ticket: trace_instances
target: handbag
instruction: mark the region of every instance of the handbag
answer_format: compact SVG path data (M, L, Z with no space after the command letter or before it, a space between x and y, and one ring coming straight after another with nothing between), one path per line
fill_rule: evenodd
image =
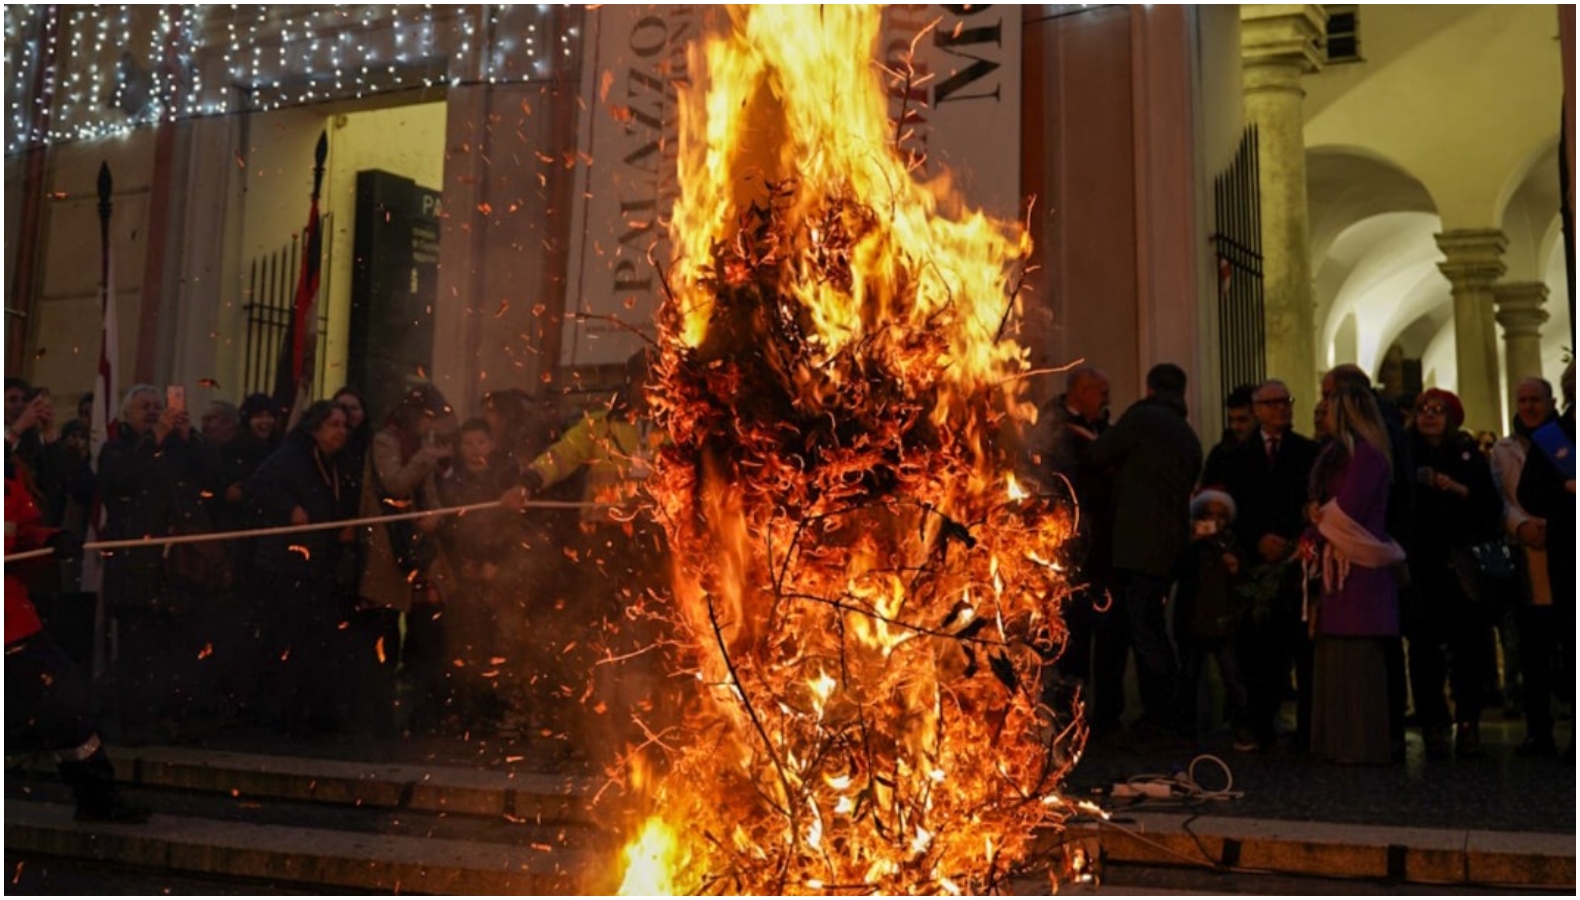
M1512 550L1506 541L1501 538L1454 547L1450 552L1450 565L1466 597L1474 604L1486 603L1508 594L1517 572Z

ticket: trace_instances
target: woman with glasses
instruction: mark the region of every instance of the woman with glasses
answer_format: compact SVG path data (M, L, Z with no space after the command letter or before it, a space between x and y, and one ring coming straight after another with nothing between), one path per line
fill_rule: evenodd
M1488 675L1493 671L1494 642L1491 616L1474 602L1475 586L1466 577L1463 551L1471 545L1499 536L1501 505L1488 462L1472 436L1462 430L1464 410L1456 394L1434 387L1417 397L1410 434L1416 469L1414 532L1409 545L1411 571L1421 590L1422 613L1409 632L1411 688L1428 758L1446 758L1452 748L1463 758L1483 755L1478 724L1489 692ZM1452 715L1443 690L1447 680L1453 700Z
M366 457L373 440L373 423L365 396L360 389L350 385L346 385L337 390L331 399L345 414L348 436L347 443L341 454L346 472L349 479L348 483L353 495L360 497L362 480Z

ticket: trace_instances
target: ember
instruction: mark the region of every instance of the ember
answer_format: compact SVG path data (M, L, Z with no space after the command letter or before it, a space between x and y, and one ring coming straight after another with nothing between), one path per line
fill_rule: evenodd
M700 687L652 794L655 815L628 851L642 861L642 889L729 893L932 893L994 890L1027 852L1035 827L1061 822L1069 809L1056 789L1084 735L1039 704L1039 670L1065 640L1056 611L1068 587L1054 561L1072 525L1069 513L1021 491L1010 476L1007 438L1034 413L1021 399L1026 354L1004 334L1031 243L1023 230L962 209L946 183L918 184L896 146L878 70L869 62L879 29L876 9L826 6L731 8L729 35L693 49L682 105L681 194L673 217L678 259L669 277L653 409L674 441L660 457L652 487L675 557L673 624L683 667Z

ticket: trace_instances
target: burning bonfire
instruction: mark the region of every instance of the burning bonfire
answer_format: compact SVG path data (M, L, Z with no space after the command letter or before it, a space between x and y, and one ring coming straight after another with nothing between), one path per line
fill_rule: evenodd
M1039 704L1040 670L1064 643L1057 607L1067 588L1056 557L1072 526L1070 511L1023 493L1012 479L1008 438L1034 413L1021 397L1027 355L1006 333L1031 244L1023 229L964 209L945 183L919 184L888 115L880 72L870 62L880 20L876 9L807 6L731 9L727 35L694 49L682 111L681 182L653 408L673 441L660 458L651 487L676 560L672 628L682 670L697 686L649 792L654 813L628 847L625 891L643 893L929 893L993 891L1027 854L1035 827L1060 823L1069 810L1056 789L1084 735Z

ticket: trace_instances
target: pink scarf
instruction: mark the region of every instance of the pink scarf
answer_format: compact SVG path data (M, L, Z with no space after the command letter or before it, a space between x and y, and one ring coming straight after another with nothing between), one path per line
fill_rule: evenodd
M1369 569L1391 568L1405 561L1406 555L1402 547L1391 537L1382 542L1363 526L1351 519L1333 499L1321 507L1317 528L1325 541L1320 550L1318 558L1303 560L1303 598L1302 621L1309 621L1309 598L1306 587L1320 570L1324 594L1342 589L1352 566L1357 565Z

